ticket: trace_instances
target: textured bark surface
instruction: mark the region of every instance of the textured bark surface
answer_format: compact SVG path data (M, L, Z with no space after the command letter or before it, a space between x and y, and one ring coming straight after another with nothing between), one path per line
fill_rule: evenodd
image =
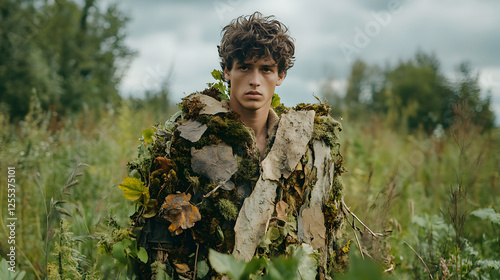
M280 120L275 142L269 153L263 161L262 164L263 179L278 180L282 177L287 178L295 169L300 160L306 151L308 142L310 141L313 132L315 111L298 111L290 110L288 113L283 115Z
M330 147L321 141L315 140L313 143L314 160L313 167L315 167L317 171L317 181L312 190L311 195L310 201L310 205L313 206L317 204L322 205L327 201L333 184L334 176L334 170L335 168L330 151Z
M238 216L235 226L235 245L233 255L239 260L250 261L254 255L258 244L265 233L268 222L274 210L274 203L278 182L270 180L261 179L257 183L250 197L246 198Z

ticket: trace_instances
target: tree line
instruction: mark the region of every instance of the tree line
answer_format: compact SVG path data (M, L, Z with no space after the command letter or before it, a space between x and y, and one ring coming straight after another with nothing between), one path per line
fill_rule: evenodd
M419 51L409 60L401 60L396 65L382 67L368 64L359 58L352 64L347 82L346 94L341 96L334 91L330 82L324 85L322 91L323 95L332 103L335 113L354 121L361 121L376 117L385 119L387 123L395 128L401 128L409 132L420 130L430 133L439 126L445 129L449 127L454 123L457 114L469 114L473 123L487 130L493 128L495 117L491 107L491 98L489 93L483 94L479 84L479 73L473 71L471 63L463 62L458 65L455 77L451 78L444 75L441 69L439 60L434 55Z

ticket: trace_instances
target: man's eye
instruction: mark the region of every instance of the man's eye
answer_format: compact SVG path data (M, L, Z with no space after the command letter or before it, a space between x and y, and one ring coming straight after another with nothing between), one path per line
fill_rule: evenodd
M263 71L266 72L272 72L272 69L268 68L264 68Z
M240 66L239 69L243 70L247 70L249 68L246 66Z

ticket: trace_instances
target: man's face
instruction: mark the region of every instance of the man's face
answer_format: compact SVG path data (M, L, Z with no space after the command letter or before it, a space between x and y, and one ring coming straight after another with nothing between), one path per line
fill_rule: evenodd
M252 111L261 111L266 112L270 107L275 87L281 85L284 78L284 73L279 74L276 62L271 58L262 58L257 60L253 59L248 59L244 61L234 61L231 72L226 68L224 71L225 79L230 82L231 86L230 93L230 105L233 110L241 114Z

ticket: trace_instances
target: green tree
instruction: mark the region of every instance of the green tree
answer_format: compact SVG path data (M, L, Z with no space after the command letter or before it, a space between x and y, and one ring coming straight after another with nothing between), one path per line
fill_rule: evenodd
M118 11L117 7L113 5L102 11L98 8L94 0L86 0L82 7L72 1L60 0L50 3L41 0L29 1L5 0L0 5L1 18L0 45L0 90L2 94L0 98L0 106L10 115L11 120L20 119L28 112L30 96L36 94L44 110L53 110L64 114L81 111L85 107L99 110L109 103L113 104L121 99L118 93L117 87L127 66L135 53L124 44L125 35L124 27L128 19Z
M470 62L463 62L458 67L458 80L454 86L455 96L455 103L460 103L467 107L468 111L473 115L471 119L473 123L482 127L486 130L493 128L494 124L494 113L491 109L491 96L481 97L481 91L478 80L479 78L479 73L473 73Z
M449 105L449 101L453 94L449 87L446 77L440 72L439 63L436 57L426 54L422 52L418 52L414 58L408 61L402 61L394 68L388 70L385 74L384 86L378 91L373 92L373 98L374 108L382 113L386 113L392 112L398 122L402 122L411 131L422 127L425 131L430 132L439 124L443 123L443 114L445 107Z

